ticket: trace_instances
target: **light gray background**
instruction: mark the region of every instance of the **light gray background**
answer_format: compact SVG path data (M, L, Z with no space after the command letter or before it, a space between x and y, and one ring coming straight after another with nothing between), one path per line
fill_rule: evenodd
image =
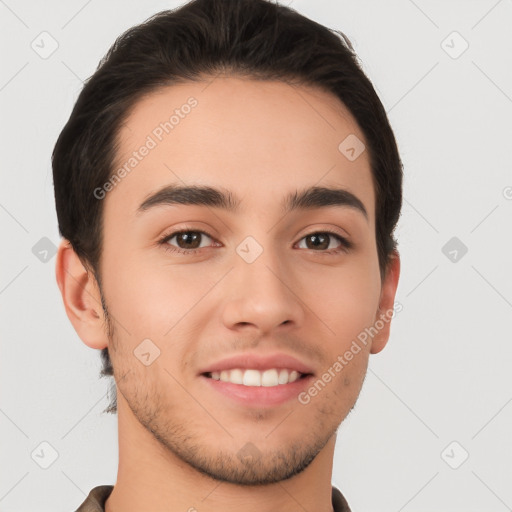
M332 480L346 496L354 512L473 511L501 512L512 508L512 348L510 330L512 307L512 176L511 159L512 133L512 0L433 1L282 0L307 16L349 36L390 117L405 167L404 208L398 231L402 269L397 298L404 306L393 322L391 339L384 351L371 357L368 375L356 407L339 430ZM54 276L55 256L41 262L32 249L45 236L56 246L59 242L49 155L83 84L118 34L160 10L181 4L173 1L0 1L0 28L2 63L0 71L1 153L0 217L2 238L0 276L1 353L0 362L0 511L73 511L94 485L115 483L118 451L116 417L102 413L107 404L108 380L98 378L100 353L84 346L67 319ZM58 42L58 50L43 60L30 45L45 30ZM441 250L455 236L469 249L453 263ZM48 442L58 453L58 459L46 470L37 464L52 453L42 442ZM463 39L470 45L464 53L453 59L463 47ZM470 456L457 470L450 467L460 464L466 451Z

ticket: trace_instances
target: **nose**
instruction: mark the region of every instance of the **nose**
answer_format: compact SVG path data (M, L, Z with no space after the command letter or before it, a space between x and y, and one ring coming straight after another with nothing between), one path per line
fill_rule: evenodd
M222 317L225 326L231 330L252 329L257 329L261 335L266 334L281 326L286 326L286 329L295 329L302 325L305 313L304 309L305 305L301 296L302 290L296 274L290 267L279 261L279 256L276 252L265 248L255 261L249 263L237 254L235 258L235 266L226 285L228 289L227 295L229 299L225 302Z

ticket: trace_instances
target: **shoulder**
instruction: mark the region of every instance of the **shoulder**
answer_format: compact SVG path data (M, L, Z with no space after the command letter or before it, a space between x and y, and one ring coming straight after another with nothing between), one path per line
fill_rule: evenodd
M75 512L104 512L104 508L106 500L110 495L113 489L113 485L102 485L93 488L90 492L86 499L79 507Z
M332 503L334 512L352 512L346 500L340 491L336 487L332 486Z

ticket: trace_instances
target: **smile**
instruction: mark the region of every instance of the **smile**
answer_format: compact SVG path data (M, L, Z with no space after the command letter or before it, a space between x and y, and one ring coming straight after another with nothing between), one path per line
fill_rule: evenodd
M206 376L214 380L247 386L259 386L270 387L292 383L306 375L294 370L285 368L281 369L273 368L262 371L255 369L245 369L236 368L232 369L205 373Z

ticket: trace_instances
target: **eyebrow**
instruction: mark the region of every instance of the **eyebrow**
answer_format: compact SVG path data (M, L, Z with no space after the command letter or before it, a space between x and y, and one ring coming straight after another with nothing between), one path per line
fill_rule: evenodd
M159 206L177 204L207 206L221 209L234 213L239 213L241 201L231 191L221 188L216 188L209 186L193 185L189 186L167 185L147 197L137 209L137 215ZM281 205L284 214L297 210L306 210L334 206L351 208L360 212L368 222L368 213L362 201L352 193L344 189L313 186L300 191L298 190L285 197Z

